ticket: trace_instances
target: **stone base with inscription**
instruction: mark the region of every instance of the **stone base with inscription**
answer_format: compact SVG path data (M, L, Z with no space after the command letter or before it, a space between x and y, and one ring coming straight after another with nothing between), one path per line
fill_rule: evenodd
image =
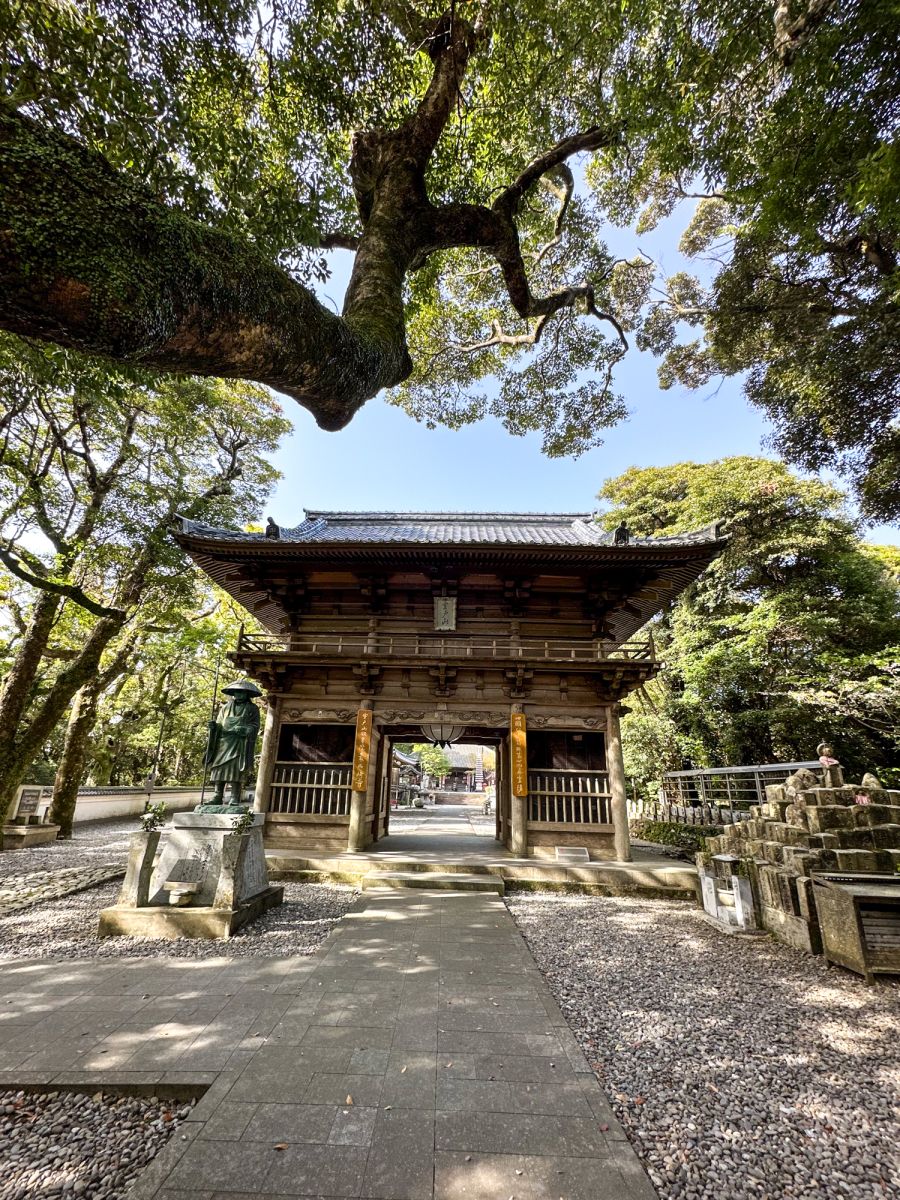
M187 937L226 938L267 909L283 902L283 888L269 885L262 839L263 815L255 815L249 831L235 835L233 816L193 812L175 815L165 843L157 858L158 834L137 833L133 838L126 877L116 905L101 912L99 936L125 935L170 938Z

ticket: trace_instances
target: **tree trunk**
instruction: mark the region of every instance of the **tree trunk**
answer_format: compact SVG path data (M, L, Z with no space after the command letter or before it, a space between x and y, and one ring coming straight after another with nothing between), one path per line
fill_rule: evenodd
M63 716L75 693L96 674L104 651L121 628L123 621L118 618L102 618L92 629L80 654L61 671L50 690L28 720L23 719L28 696L26 691L24 701L18 704L18 693L10 693L5 709L0 702L0 823L4 819L18 787L23 781L28 768ZM8 679L1 701L6 701L11 681L26 647L22 647ZM43 592L35 602L35 612L50 599L58 606L58 599ZM13 720L11 715L17 711L19 719ZM51 630L48 625L44 646ZM23 670L20 677L25 678L28 673Z
M53 799L50 812L50 820L60 826L59 838L68 838L72 836L75 809L79 788L84 777L89 745L89 737L96 721L99 690L93 681L82 686L75 695L67 726L63 750L54 782Z
M61 599L49 593L40 593L36 598L27 628L0 693L0 823L5 818L31 759L23 759L17 738L44 652L47 647L55 620L61 605Z

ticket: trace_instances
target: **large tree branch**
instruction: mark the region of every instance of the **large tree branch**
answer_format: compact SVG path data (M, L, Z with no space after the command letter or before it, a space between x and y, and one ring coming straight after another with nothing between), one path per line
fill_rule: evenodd
M427 197L425 181L426 167L459 97L461 83L478 33L469 23L454 16L452 10L440 18L425 44L434 66L428 89L413 114L396 131L373 130L357 134L353 140L350 172L357 204L364 231L360 238L344 304L344 319L379 342L385 338L389 329L402 338L404 357L399 381L413 369L405 348L405 280L410 269L433 249L432 227L434 210Z
M159 370L257 380L296 398L327 429L341 428L368 397L405 379L413 368L406 347L404 298L405 277L437 250L461 245L486 248L500 265L513 307L522 318L548 318L563 308L579 307L613 324L626 344L619 322L596 308L592 286L585 282L539 298L531 290L515 224L519 205L530 188L557 170L563 177L552 245L558 240L571 197L571 174L565 164L570 156L614 143L618 130L597 126L564 139L529 163L489 208L476 205L432 206L425 190L426 165L459 100L467 62L484 29L455 16L453 9L439 20L424 44L435 66L418 108L398 130L362 132L354 140L350 171L362 224L362 235L327 234L321 245L353 248L355 259L341 318L329 311L310 292L247 243L223 231L200 224L158 202L143 187L73 139L0 105L0 328Z
M321 234L318 245L322 250L343 249L354 252L359 249L360 236L340 231Z
M342 320L248 242L196 222L156 201L140 184L117 172L101 157L75 140L0 106L0 326L11 331L155 369L232 378L251 378L295 397L326 428L341 428L366 399L404 379L410 368L402 324L385 322L381 311L373 322L364 302Z
M776 0L774 19L775 34L774 41L776 54L783 66L790 66L805 44L825 20L835 6L836 0L808 0L806 11L797 18L792 20L790 0Z
M434 210L434 248L446 249L463 246L477 247L488 251L500 266L511 303L520 317L541 319L527 335L494 334L486 344L534 344L540 337L547 319L564 308L572 308L582 302L585 312L613 325L624 349L629 347L621 325L613 315L597 309L593 284L584 283L564 288L543 297L535 296L532 291L515 221L518 208L527 191L542 179L554 172L562 172L562 186L554 189L560 200L555 217L552 245L560 238L570 201L573 183L572 172L565 163L573 155L613 144L619 136L617 128L596 126L564 139L530 162L511 185L503 189L491 207L461 204L447 205ZM523 337L524 341L509 341L511 337Z
M0 548L0 562L18 579L35 588L61 598L68 598L97 617L124 618L125 614L122 610L105 606L93 600L77 585L58 583L42 575L33 573L25 569L18 558L7 550Z
M434 65L434 70L428 87L414 114L402 125L395 135L415 157L420 167L425 167L440 137L459 98L461 85L477 35L474 27L451 10L443 14L425 43L425 47Z
M492 205L494 210L511 218L515 217L519 204L526 193L541 178L559 167L576 154L595 150L613 145L619 140L620 130L615 126L595 126L561 140L548 150L531 161L512 184L502 190Z
M464 353L470 354L498 346L512 346L516 347L537 345L550 318L548 315L538 319L528 332L515 335L506 334L503 330L500 322L495 320L491 322L491 335L479 342L471 343L451 343L451 348Z
M515 221L506 211L481 206L457 204L435 209L434 230L435 248L447 249L464 246L481 248L492 255L500 267L511 303L521 318L549 318L561 310L583 305L585 312L613 325L624 351L628 349L628 343L621 325L615 316L598 308L596 304L594 286L588 282L566 287L545 296L536 296L532 291ZM559 164L553 162L548 170Z

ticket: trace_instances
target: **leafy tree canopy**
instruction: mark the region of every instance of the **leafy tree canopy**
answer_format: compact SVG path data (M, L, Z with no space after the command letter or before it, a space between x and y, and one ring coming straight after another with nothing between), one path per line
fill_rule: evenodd
M253 517L278 476L268 459L288 425L270 392L256 386L173 376L159 382L135 372L118 371L58 347L0 336L0 388L7 405L0 419L0 559L7 602L0 623L0 653L4 676L0 697L0 816L27 768L42 752L77 692L90 694L86 712L100 703L101 693L152 648L156 635L181 628L197 601L198 583L171 536L176 513L229 524Z
M89 778L96 784L139 784L155 766L158 784L179 783L200 784L217 672L219 688L230 681L227 655L235 646L239 628L253 619L230 598L192 573L196 594L181 606L171 624L152 624L136 647L130 666L98 699L97 719L92 729L86 763Z
M599 495L612 506L603 521L611 528L624 516L637 534L678 533L722 516L731 539L725 552L656 624L665 671L636 698L635 709L625 720L630 770L646 782L682 765L683 758L705 767L810 759L819 740L832 740L843 760L857 771L892 763L900 746L900 600L896 548L870 547L860 540L839 491L820 482L797 477L780 462L739 456L707 464L683 463L668 467L630 470L605 484Z
M413 744L413 749L419 756L419 760L422 770L432 777L440 779L450 773L451 767L451 762L444 748L430 743Z
M772 415L782 450L807 466L839 465L861 477L863 498L872 513L897 511L897 237L900 163L896 149L900 16L892 0L695 0L591 6L560 0L460 0L454 6L393 0L288 0L275 6L236 0L54 2L11 0L0 11L1 266L7 283L0 318L5 328L169 370L252 378L290 393L333 429L382 387L418 419L458 425L492 410L515 433L540 429L549 454L578 453L626 412L612 377L630 336L664 356L663 380L698 385L718 373L748 372L748 394ZM647 259L617 262L603 238L605 220L645 227L700 196L683 248L713 260L696 274L663 279ZM354 253L354 269L340 318L307 288L328 273L325 251L336 246Z

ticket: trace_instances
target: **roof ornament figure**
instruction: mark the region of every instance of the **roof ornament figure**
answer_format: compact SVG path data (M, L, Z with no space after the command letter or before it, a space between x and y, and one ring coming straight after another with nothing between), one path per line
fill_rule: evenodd
M629 544L630 538L630 531L624 519L616 529L614 535L614 546L624 546Z
M267 518L267 523L265 531L266 538L279 540L281 535L280 527L276 524L271 516Z

